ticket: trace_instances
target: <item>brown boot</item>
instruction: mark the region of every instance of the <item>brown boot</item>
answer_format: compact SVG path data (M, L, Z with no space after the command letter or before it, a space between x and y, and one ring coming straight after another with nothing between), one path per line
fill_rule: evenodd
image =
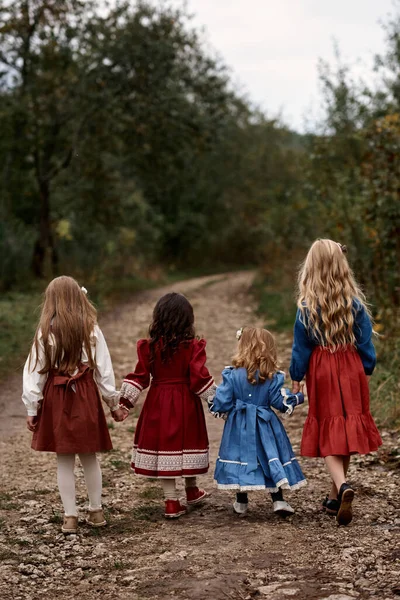
M68 516L64 515L63 522L63 524L61 528L61 531L66 534L75 534L77 533L78 523L78 517L74 516Z
M102 527L107 525L107 522L104 516L104 514L103 509L99 508L101 509L89 510L89 514L86 520L87 523L93 527Z

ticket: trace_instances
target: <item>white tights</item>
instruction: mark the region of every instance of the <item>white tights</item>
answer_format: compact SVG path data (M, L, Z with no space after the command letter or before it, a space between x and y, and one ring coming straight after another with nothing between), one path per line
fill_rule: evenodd
M164 496L165 500L178 500L178 494L176 488L176 478L162 478L161 481L163 488ZM196 477L185 477L185 487L187 488L196 486Z
M57 454L57 477L59 490L65 513L66 516L78 516L76 504L75 478L74 474L75 460L76 454ZM89 510L101 509L102 479L101 468L95 453L78 454L83 469L89 498Z

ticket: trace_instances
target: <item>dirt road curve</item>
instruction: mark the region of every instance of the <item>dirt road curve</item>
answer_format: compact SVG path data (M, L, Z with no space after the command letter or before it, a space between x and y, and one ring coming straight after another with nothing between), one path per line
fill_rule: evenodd
M357 490L355 506L356 517L350 527L338 529L330 518L320 512L320 501L328 489L327 478L320 460L302 459L302 465L309 481L308 487L287 496L297 512L290 520L282 521L273 515L269 498L260 491L251 496L251 509L246 519L238 519L230 510L232 493L215 491L207 503L176 522L166 522L163 518L160 488L156 482L133 476L129 471L130 448L136 419L132 417L111 430L115 450L102 458L105 503L110 523L104 531L91 531L82 522L78 536L65 537L58 532L61 509L56 483L54 455L30 451L30 437L24 426L19 379L3 383L0 394L1 421L0 570L0 599L5 600L61 600L75 598L82 600L168 600L234 600L274 598L349 600L370 598L391 599L400 596L400 472L394 449L399 447L399 433L383 432L384 447L378 456L355 458L350 468L350 477ZM169 288L186 293L195 307L197 331L208 340L209 367L217 380L224 365L229 363L235 343L235 332L241 324L262 323L254 314L249 292L253 274L247 272L196 279L173 285ZM143 293L110 314L101 323L110 347L118 381L132 368L136 358L135 341L145 335L153 305L164 289ZM223 423L207 415L212 463L209 474L201 479L201 484L213 491L212 475ZM302 424L307 410L304 406L287 424L294 447L298 450ZM289 364L290 340L280 335L279 342L284 369ZM82 472L78 467L78 492L83 517L85 502Z

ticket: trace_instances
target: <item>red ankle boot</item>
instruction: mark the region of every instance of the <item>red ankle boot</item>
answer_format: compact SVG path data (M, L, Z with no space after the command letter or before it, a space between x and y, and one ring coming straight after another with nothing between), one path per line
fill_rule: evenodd
M179 500L172 500L168 499L170 500L165 500L165 518L178 518L186 513L186 509L187 510L185 506L181 504Z
M188 487L187 489L186 487L186 492L187 504L189 505L193 505L202 502L205 498L209 496L209 494L204 490L197 487Z

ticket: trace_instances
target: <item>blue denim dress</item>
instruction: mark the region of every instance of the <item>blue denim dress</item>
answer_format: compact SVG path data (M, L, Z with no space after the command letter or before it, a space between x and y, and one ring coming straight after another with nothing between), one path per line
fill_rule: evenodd
M231 489L239 491L245 491L266 489L270 492L275 492L279 489L295 489L306 484L306 480L294 454L290 441L282 424L272 408L284 413L288 411L287 401L282 394L284 383L284 373L278 372L264 383L250 384L247 378L246 368L236 369L229 367L222 372L223 382L217 389L211 412L218 413L227 413L227 416L215 469L215 479L219 489Z

